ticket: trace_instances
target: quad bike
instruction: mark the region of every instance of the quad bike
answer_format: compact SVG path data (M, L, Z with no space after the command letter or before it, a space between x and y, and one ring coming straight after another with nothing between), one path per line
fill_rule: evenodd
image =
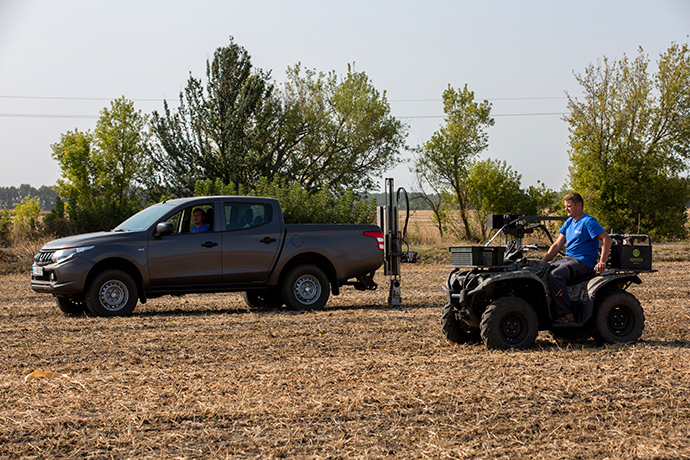
M572 323L556 323L552 312L549 279L550 264L537 259L526 259L523 254L537 245L522 245L522 236L538 228L548 231L542 224L524 226L524 220L545 218L512 216L493 216L507 221L498 232L516 238L502 246L481 246L458 246L450 248L453 268L444 286L447 298L441 319L443 333L450 342L461 343L482 340L487 347L498 349L522 349L532 347L540 330L550 330L554 336L565 338L581 338L592 337L599 344L637 341L642 334L645 318L640 302L627 289L632 283L641 284L640 272L651 272L651 241L647 235L612 235L611 255L605 271L574 280L568 287L571 303L576 321Z

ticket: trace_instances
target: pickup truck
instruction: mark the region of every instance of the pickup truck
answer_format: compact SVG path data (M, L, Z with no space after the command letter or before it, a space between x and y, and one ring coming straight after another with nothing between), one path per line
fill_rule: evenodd
M49 242L36 254L31 271L31 287L35 292L53 294L59 308L67 315L126 316L131 314L138 301L145 303L148 298L191 293L243 292L245 301L252 307L273 307L285 305L293 309L322 309L331 294L338 295L342 285L351 285L360 290L375 289L373 274L383 263L384 238L381 229L377 225L285 224L279 201L271 198L231 196L211 196L168 200L140 211L111 231L70 236Z

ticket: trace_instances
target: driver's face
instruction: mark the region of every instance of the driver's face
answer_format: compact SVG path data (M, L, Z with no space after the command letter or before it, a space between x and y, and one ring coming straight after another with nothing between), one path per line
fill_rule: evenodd
M198 227L199 226L202 224L203 220L203 216L201 212L199 211L194 211L193 214L192 218L194 225Z

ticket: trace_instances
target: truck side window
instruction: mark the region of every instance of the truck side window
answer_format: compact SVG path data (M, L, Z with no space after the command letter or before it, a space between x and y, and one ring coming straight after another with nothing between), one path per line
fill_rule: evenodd
M175 234L186 233L190 233L192 229L195 225L193 221L193 211L200 208L203 212L203 224L207 224L212 232L213 231L214 223L214 209L212 204L201 204L186 208L180 211L166 220L173 223L175 230Z
M272 217L272 207L267 204L255 204L243 202L238 202L234 203L224 203L226 230L237 230L257 227L262 225L271 221Z

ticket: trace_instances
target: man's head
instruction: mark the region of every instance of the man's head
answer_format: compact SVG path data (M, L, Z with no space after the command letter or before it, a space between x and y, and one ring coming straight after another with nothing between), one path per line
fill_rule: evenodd
M567 215L572 218L577 219L583 215L584 215L584 209L583 211L584 204L582 196L578 193L574 192L571 192L564 197L564 203Z
M199 226L203 225L203 220L205 215L204 211L200 208L197 208L193 210L192 219L193 222L196 227L201 227Z

